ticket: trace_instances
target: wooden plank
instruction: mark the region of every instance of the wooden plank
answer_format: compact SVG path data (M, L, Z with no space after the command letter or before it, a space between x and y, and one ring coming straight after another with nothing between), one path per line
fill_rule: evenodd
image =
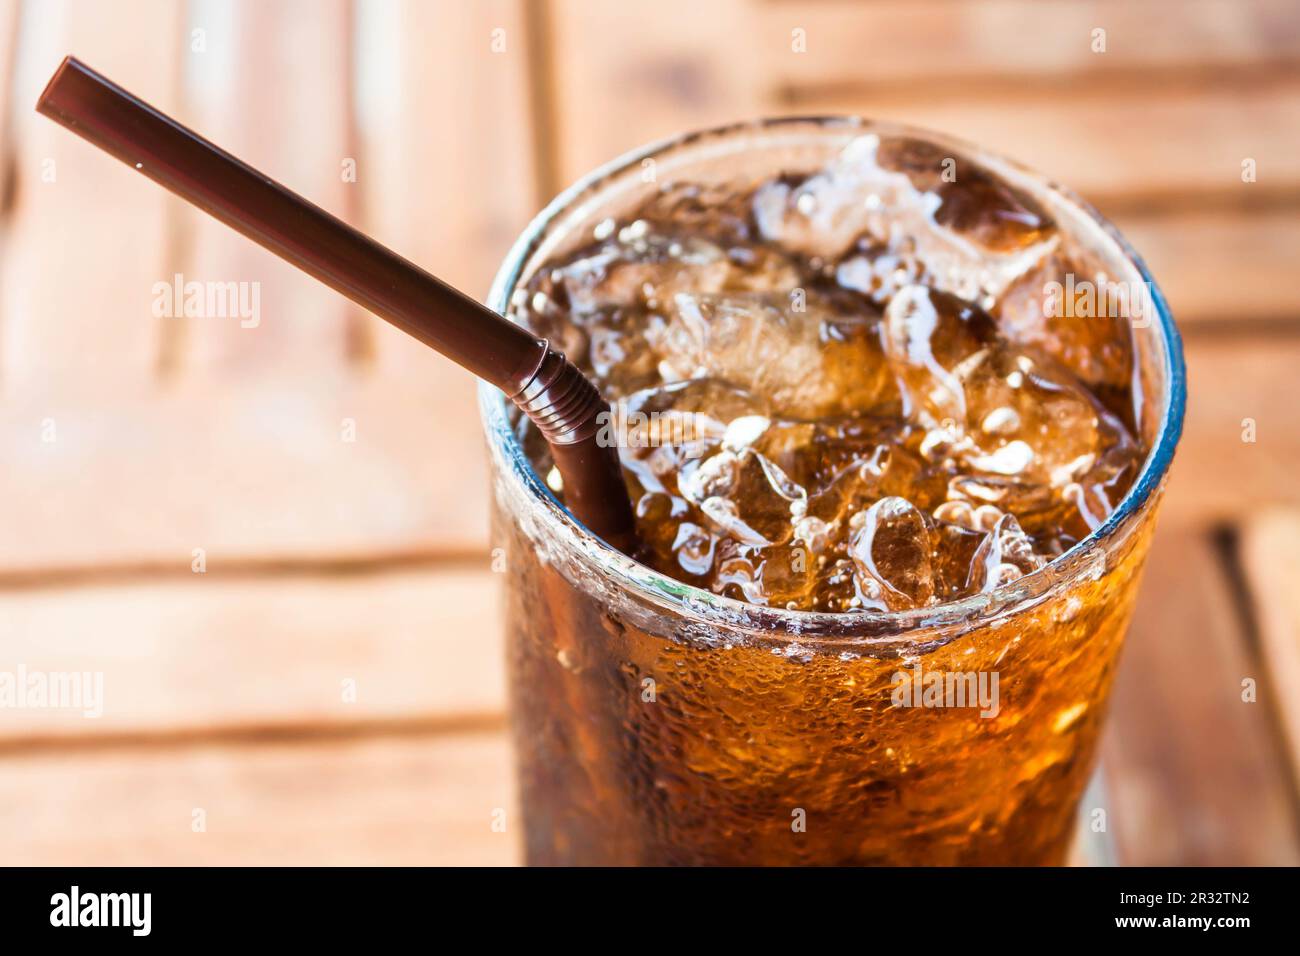
M716 0L705 5L694 0L669 0L641 7L570 0L552 0L552 62L556 109L554 139L559 177L565 184L633 147L678 133L753 117L763 112L761 93L762 58L755 56L757 23L749 0Z
M1292 335L1272 337L1191 336L1185 343L1189 382L1189 397L1183 438L1177 452L1162 515L1166 522L1204 526L1245 518L1265 504L1300 504L1300 487L1294 479L1300 456L1300 410L1295 401L1295 370L1300 362L1300 339Z
M1151 90L1140 96L1118 96L1114 90L1092 90L1086 85L1042 95L1031 85L993 98L959 84L921 89L830 91L802 98L788 107L801 112L856 113L950 133L1014 158L1098 202L1208 192L1245 201L1266 190L1272 196L1289 195L1300 181L1300 154L1294 148L1293 117L1300 113L1300 79L1288 75L1274 81L1238 86L1226 84ZM1257 161L1257 182L1243 184L1241 163L1247 157Z
M187 106L179 118L209 138L332 213L347 217L353 185L345 180L345 163L356 150L350 141L349 6L347 0L285 0L270 4L249 0L203 1L189 7L185 69ZM354 309L348 301L200 211L185 208L186 252L180 265L186 282L239 284L241 309L226 307L221 314L168 318L168 332L181 338L176 363L184 369L242 381L254 375L281 376L294 367L321 370L346 362L349 313Z
M989 75L1032 76L1183 67L1221 68L1297 58L1300 48L1300 23L1289 0L1146 0L1140 4L1125 0L985 0L979 3L954 3L949 0L875 0L858 3L782 1L756 4L768 74L778 83L812 85L843 83L940 82ZM807 53L797 55L790 50L791 32L798 27L806 32ZM1093 29L1106 30L1106 51L1100 54L1092 52Z
M1259 675L1259 663L1250 659L1233 593L1207 536L1166 527L1157 536L1147 563L1142 589L1117 677L1103 753L1111 802L1109 821L1120 848L1121 863L1133 865L1297 865L1300 851L1292 815L1291 781L1277 759L1276 743L1265 706L1242 702L1242 679Z
M1179 323L1191 327L1203 322L1218 323L1237 320L1284 321L1300 319L1300 303L1290 289L1296 261L1300 261L1300 218L1292 211L1281 209L1248 213L1236 211L1188 211L1166 216L1122 215L1115 222L1144 259L1163 290Z
M1041 83L1023 83L991 93L969 83L948 83L938 97L932 87L910 82L910 72L943 72L944 56L931 47L931 33L914 25L908 34L927 49L910 49L906 39L858 41L854 25L876 18L934 17L927 5L873 4L764 5L708 4L707 14L684 0L643 18L625 8L561 0L552 4L559 169L565 182L647 139L764 113L859 113L949 132L1017 158L1095 199L1176 194L1203 189L1230 196L1247 188L1278 195L1300 184L1300 159L1292 147L1289 118L1300 111L1300 82L1293 71L1226 82L1214 71L1181 83L1127 82L1125 96L1088 74L1041 95ZM1200 3L1187 17L1122 12L1135 5L1107 4L1104 12L1135 23L1117 30L1111 49L1157 61L1216 49L1245 62L1274 43L1291 57L1296 51L1296 22L1264 3L1239 23L1233 11ZM991 36L1031 51L1016 22L1023 3L943 5L952 35ZM784 90L760 84L774 64L799 64L851 78L874 69L879 46L891 84L875 86L793 86ZM1068 32L1041 52L1026 52L1027 67L1061 62L1052 49L1074 41ZM1245 156L1256 160L1261 179L1247 187L1239 178ZM806 29L810 52L793 53L791 30ZM1078 36L1079 56L1111 61L1088 51L1088 29ZM1025 15L1049 30L1053 10ZM1081 3L1069 19L1100 16ZM1138 27L1149 20L1162 29L1157 39ZM984 25L970 35L968 17ZM996 57L996 47L978 56Z
M465 375L450 389L438 374L440 360L418 346L420 363L406 379L355 377L345 365L345 301L214 223L198 217L191 254L174 260L167 243L187 235L165 194L24 107L20 116L23 180L6 240L1 429L10 440L0 454L7 478L24 492L0 507L0 518L10 530L0 570L185 562L193 546L225 552L225 560L305 559L418 551L466 552L486 543L486 479L472 390ZM201 3L159 11L148 5L55 4L26 19L16 101L31 102L70 42L95 65L258 162L314 198L342 211L350 194L340 172L346 146L346 3L329 8ZM259 282L266 322L247 330L231 319L156 319L151 313L153 284L170 279L178 262L200 279ZM172 371L202 373L152 385L160 357L176 361ZM56 157L57 183L39 183L40 157ZM182 71L193 101L186 109L178 102ZM143 35L132 23L132 14L152 26ZM235 68L242 58L259 64L255 70ZM465 461L453 474L443 463Z
M134 748L0 756L0 842L8 865L508 865L521 863L519 817L508 743L503 732L243 746L200 744L177 748ZM1074 865L1098 865L1095 844L1076 846ZM194 809L204 810L205 832L193 832Z
M13 108L12 88L18 44L19 15L21 5L20 0L0 0L0 170L6 178L11 174L10 136Z
M1300 780L1300 700L1295 691L1300 684L1300 511L1275 509L1263 511L1246 522L1241 528L1240 553L1253 603L1254 615L1259 631L1262 661L1267 665L1268 677L1263 689L1281 720L1287 739L1293 774Z
M475 297L484 297L504 254L542 203L536 185L533 143L534 124L529 101L530 66L524 0L481 0L471 4L425 3L418 0L359 0L357 7L357 123L360 140L358 186L363 197L364 229L414 262ZM396 331L385 349L409 351L423 360L423 348Z
M460 735L274 744L255 746L206 745L175 748L137 748L0 756L0 844L6 865L510 865L519 861L519 829L508 747L501 732ZM194 832L195 810L203 811L204 832ZM493 831L493 820L504 820L504 831Z
M153 285L166 275L167 211L172 200L162 190L33 111L36 98L63 56L74 49L87 62L169 111L178 107L177 61L181 54L179 5L165 0L128 0L110 5L83 0L56 0L25 6L13 83L14 109L12 127L16 188L0 272L0 382L9 394L27 387L47 396L60 388L75 387L108 396L121 385L152 375L159 351L159 320L152 315Z
M146 384L120 389L112 403L95 404L78 397L24 395L0 406L0 463L9 490L0 505L0 573L72 567L151 564L187 568L192 548L205 547L213 566L257 560L318 560L422 553L483 552L487 541L487 484L466 458L469 448L480 461L482 435L476 416L446 414L442 385L433 374L423 380L359 377L340 369L333 375L259 382L215 391L202 380L178 382L167 392ZM46 422L58 425L52 440L47 440Z
M17 161L13 151L13 120L14 106L13 85L18 50L21 0L0 0L0 263L4 259L7 247L12 240L12 233L8 226L8 221L12 214L12 188L16 180ZM0 371L4 366L5 345L3 311L0 311ZM0 310L4 301L0 298Z
M0 673L32 675L43 681L58 673L92 674L85 688L102 690L87 709L85 698L66 700L79 706L0 708L0 740L192 733L218 728L354 726L372 721L492 721L504 711L503 633L497 592L503 577L488 570L486 557L481 568L424 568L373 573L232 575L213 560L206 573L159 579L0 591Z
M1278 196L1300 181L1300 161L1292 147L1289 118L1300 110L1300 83L1293 70L1244 74L1228 84L1215 66L1225 60L1248 65L1275 58L1300 59L1299 26L1281 3L1267 0L1238 14L1238 6L1201 2L1169 7L1113 2L1064 6L1017 0L980 4L925 3L709 4L706 12L685 0L656 6L654 16L638 16L635 8L558 0L553 9L558 168L566 181L640 143L683 130L728 122L759 113L859 113L949 132L1017 158L1093 197L1142 196L1209 190L1230 195L1241 188L1241 160L1255 158L1260 172L1256 190ZM1183 82L1145 83L1140 98L1099 82L1104 66L1047 91L1041 83L1016 82L994 94L952 78L999 63L1011 70L1077 71L1082 63L1125 64L1131 70L1193 60L1202 70ZM1090 53L1090 30L1111 22L1107 54ZM807 53L795 52L795 29L804 29ZM786 70L794 83L759 81ZM937 77L934 83L916 83L914 74Z

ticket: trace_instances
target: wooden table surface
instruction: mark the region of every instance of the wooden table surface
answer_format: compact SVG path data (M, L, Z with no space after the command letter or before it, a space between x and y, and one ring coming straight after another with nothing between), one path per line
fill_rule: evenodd
M1300 402L1300 310L1294 288L1300 236L1300 12L1290 0L872 0L717 0L713 2L255 0L0 0L0 460L7 480L0 518L0 670L102 672L106 707L98 720L53 710L0 710L0 863L516 863L520 856L504 717L498 587L487 550L485 468L469 377L44 120L30 107L61 56L69 51L436 273L480 295L513 237L545 199L582 172L632 146L679 130L761 114L847 112L907 120L991 145L1075 187L1115 221L1145 256L1184 329L1191 391L1187 424L1118 682L1104 753L1111 830L1121 863L1294 864L1300 860ZM152 287L175 276L261 283L261 324L154 316Z

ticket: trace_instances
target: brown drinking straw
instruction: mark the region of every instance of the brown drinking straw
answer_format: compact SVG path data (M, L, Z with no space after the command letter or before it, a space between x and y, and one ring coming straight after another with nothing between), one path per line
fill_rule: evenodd
M536 425L548 441L563 480L566 502L579 521L614 546L628 551L634 542L633 518L615 446L598 442L600 413L609 410L593 384L548 342L481 305L163 114L72 57L65 57L38 101L37 110L148 177L505 392Z

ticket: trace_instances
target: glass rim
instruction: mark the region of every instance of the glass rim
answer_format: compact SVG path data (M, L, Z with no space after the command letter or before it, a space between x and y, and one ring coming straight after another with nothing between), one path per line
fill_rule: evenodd
M977 161L993 159L1057 195L1092 220L1132 266L1149 291L1163 348L1164 397L1157 434L1138 476L1118 506L1101 526L1038 570L988 592L925 607L906 610L805 611L755 604L721 595L672 578L616 550L588 530L564 508L532 466L508 420L506 396L490 384L479 382L479 405L488 444L500 472L538 505L551 530L584 562L611 584L682 616L708 623L805 641L809 638L849 638L867 643L893 643L910 632L990 622L1035 606L1058 584L1098 568L1097 563L1157 491L1168 472L1182 431L1186 397L1186 374L1181 339L1167 302L1143 260L1114 225L1078 194L1018 162L953 136L905 124L850 115L794 115L743 121L680 134L640 146L592 170L555 197L534 217L509 250L492 284L487 303L495 312L509 316L509 301L527 263L559 219L599 193L602 186L643 162L746 132L758 134L803 126L916 137L962 149Z

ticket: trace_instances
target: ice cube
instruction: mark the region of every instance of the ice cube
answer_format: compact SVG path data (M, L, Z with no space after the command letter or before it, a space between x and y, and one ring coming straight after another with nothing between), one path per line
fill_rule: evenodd
M981 544L986 538L986 533L962 525L938 522L931 533L934 543L933 564L937 600L951 600L969 596L972 563Z
M882 168L904 173L919 191L936 195L940 202L934 214L934 221L990 252L1006 254L1035 246L1052 236L1056 227L1050 216L1032 198L1017 190L976 162L936 144L907 137L884 137L876 154Z
M993 505L1016 516L1044 551L1059 552L1097 527L1111 514L1135 475L1141 450L1125 426L1068 369L1041 351L1013 344L994 331L989 317L953 297L915 286L899 291L886 310L885 347L903 392L907 414L928 432L920 448L924 457L942 468L945 462L959 473L948 482L948 498L974 506Z
M980 361L998 341L993 321L979 309L948 294L913 285L902 288L889 303L885 313L884 349L894 370L904 403L904 413L928 429L955 428L960 432L967 427L968 411L963 374Z
M668 182L638 210L638 217L679 234L706 238L724 247L746 244L753 239L750 223L749 191L732 184L709 184Z
M1062 494L1086 527L1086 531L1074 533L1076 540L1098 529L1111 515L1135 480L1141 466L1141 451L1134 443L1119 442L1102 455L1095 465L1064 487ZM1066 524L1065 529L1068 533L1070 525Z
M705 577L712 570L717 537L698 525L690 522L684 522L679 525L671 547L679 567L691 577Z
M848 551L855 567L860 591L866 600L880 602L887 610L904 610L930 605L935 598L935 582L932 561L933 545L925 516L909 501L901 497L892 496L881 499L856 517Z
M1067 254L1059 251L1049 255L1009 287L999 298L994 313L1005 336L1011 340L1042 348L1090 386L1128 387L1133 370L1132 318L1145 319L1151 307L1139 288L1135 291L1126 284L1114 287L1104 272L1081 253ZM1122 292L1124 297L1109 294L1112 289Z
M761 559L756 560L747 553L736 553L737 546L734 541L722 540L718 546L715 562L716 571L712 587L715 592L763 606L769 603L761 578Z
M894 400L896 392L877 337L878 319L862 305L840 302L813 290L803 290L802 298L765 293L721 294L678 293L673 299L670 322L652 332L650 342L661 362L682 379L705 376L721 379L759 395L786 417L811 418L850 411L867 411Z
M1137 449L1125 426L1065 369L1045 355L1029 353L1005 344L989 349L986 359L961 376L967 407L966 427L971 446L960 453L973 474L1016 478L1055 489L1086 479L1102 456L1116 449L1121 455ZM980 428L981 421L1000 409L1013 413L1016 425L990 433Z
M802 179L782 177L766 183L755 192L753 203L754 219L763 238L804 256L828 260L841 256L870 225L870 213L864 204L866 192L861 181L850 170L833 169Z
M904 395L905 412L925 428L943 433L942 453L959 458L976 475L1017 478L1056 489L1083 477L1110 447L1134 445L1126 429L1067 369L1041 353L1012 344L998 335L989 316L951 296L914 286L901 290L886 309L885 348Z
M789 289L798 283L798 271L788 257L775 248L740 243L730 246L705 234L640 218L616 228L604 242L598 242L559 268L541 273L530 283L529 304L535 312L544 312L548 302L569 312L576 322L601 310L639 308L658 309L678 291L717 292L727 289L744 290Z
M1039 262L1060 241L1053 222L1030 200L975 163L957 155L940 155L938 148L899 138L880 138L873 134L855 138L827 168L806 177L783 177L769 182L754 192L754 216L761 237L815 261L836 262L837 279L848 288L871 289L877 283L867 272L874 255L860 252L864 247L889 253L918 280L973 301L991 304L1008 286Z
M588 255L568 263L562 270L562 285L570 307L576 316L589 314L601 308L638 306L657 301L683 288L714 292L724 286L730 266L721 248L703 239L691 238L680 240L657 234L645 234L623 241L616 239L605 243Z
M704 500L700 505L700 509L715 529L740 544L753 548L760 548L774 542L758 529L752 526L747 519L760 509L747 507L745 516L741 516L739 507L732 499L719 496L712 496ZM777 532L779 533L780 525L778 521Z
M874 303L884 306L903 286L915 284L929 285L930 278L924 266L914 253L891 249L878 244L860 242L857 250L839 262L835 269L836 284L868 296Z
M1012 514L1003 514L985 535L972 557L966 588L967 593L988 592L1041 568L1046 563L1043 557L1035 552L1033 543Z

